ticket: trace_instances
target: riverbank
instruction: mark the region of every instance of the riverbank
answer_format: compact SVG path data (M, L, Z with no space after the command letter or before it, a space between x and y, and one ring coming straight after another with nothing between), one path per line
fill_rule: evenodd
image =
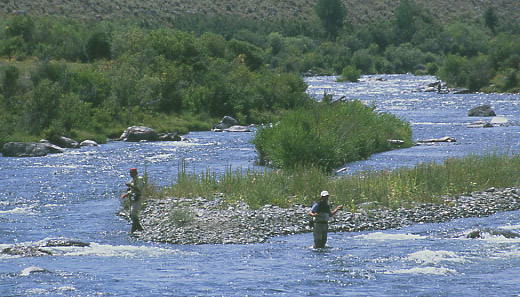
M312 232L308 224L308 214L309 206L297 205L287 208L270 205L257 209L251 209L244 202L233 205L227 204L220 196L213 199L199 198L192 199L178 198L154 199L147 200L140 217L145 231L134 234L141 240L177 244L244 244L265 242L272 237ZM495 213L520 209L520 188L507 188L500 190L491 188L486 191L446 199L444 204L419 204L411 208L361 210L357 212L339 211L329 225L329 232L350 232L380 230L403 227L411 224L443 222L459 218L488 216Z

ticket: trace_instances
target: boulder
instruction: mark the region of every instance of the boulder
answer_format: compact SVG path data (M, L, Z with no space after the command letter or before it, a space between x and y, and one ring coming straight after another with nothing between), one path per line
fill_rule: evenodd
M58 140L53 144L60 146L58 147L67 148L80 148L80 144L76 141L72 139L67 137L62 136L58 138Z
M175 132L163 133L159 134L158 139L161 141L181 141L182 139L180 135L179 135L177 131L173 131Z
M153 141L158 141L159 137L157 133L151 128L143 126L131 126L124 131L120 138L121 139L128 142Z
M80 145L81 147L86 146L98 146L98 143L96 141L90 140L85 140L80 143Z
M484 229L480 229L474 230L470 232L466 235L466 238L472 238L470 239L480 238L484 238L492 236L503 236L503 237L511 239L516 238L520 238L520 234L507 230L482 228Z
M61 147L48 143L50 144L44 144L46 148L48 153L51 154L63 153L64 151Z
M491 124L501 126L509 124L507 118L498 116L491 118Z
M492 117L496 116L495 112L493 111L489 105L483 105L470 109L468 112L468 116L471 117Z
M456 139L452 137L447 136L445 137L433 139L430 139L417 141L417 143L428 143L445 142L456 142Z
M41 241L39 244L40 247L86 247L90 246L90 243L76 239L64 238L49 238Z
M32 143L14 142L10 142L3 145L1 152L4 157L35 157L46 156L47 154L58 153L63 153L63 151L60 147L47 143Z
M49 272L48 270L40 267L35 266L31 266L31 267L24 268L21 272L20 275L25 276L27 276L31 274L38 273L45 273Z
M476 121L467 125L468 128L486 128L493 127L493 125L492 124L485 121Z
M472 92L468 89L450 89L449 92L453 94L469 94Z
M220 123L214 125L213 128L215 130L224 130L229 128L235 125L238 125L238 121L235 119L229 116L224 116L221 121Z
M223 131L230 132L251 132L251 130L246 126L234 125L228 128L223 130Z
M387 139L388 143L392 145L403 145L405 142L403 140L397 139Z
M13 255L13 256L34 257L52 255L52 253L50 252L35 246L30 246L17 245L5 248L0 251L0 254Z

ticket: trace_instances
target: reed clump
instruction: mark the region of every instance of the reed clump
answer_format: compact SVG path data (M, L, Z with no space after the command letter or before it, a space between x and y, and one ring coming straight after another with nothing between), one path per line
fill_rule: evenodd
M472 155L462 158L448 158L442 163L433 162L417 164L413 167L405 167L392 170L368 170L342 176L331 174L313 166L297 167L293 171L251 168L245 169L233 169L229 167L225 173L217 175L208 169L200 174L187 173L184 162L178 173L177 181L155 193L154 197L212 197L216 194L222 195L228 203L246 202L250 207L258 208L268 204L286 207L298 204L310 205L314 201L321 190L327 189L333 197L333 203L346 205L353 212L364 206L394 208L412 206L417 203L443 203L444 198L485 190L491 187L502 188L520 186L520 154L500 154L494 153L482 156Z

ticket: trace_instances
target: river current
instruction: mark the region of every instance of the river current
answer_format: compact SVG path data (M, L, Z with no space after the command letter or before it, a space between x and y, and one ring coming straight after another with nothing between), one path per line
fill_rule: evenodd
M17 245L33 245L51 238L71 238L90 243L89 247L52 247L50 256L28 257L0 255L0 296L463 296L520 296L520 240L490 235L477 239L466 239L463 234L479 228L487 228L520 232L520 211L500 213L488 217L460 219L440 224L422 224L384 231L330 233L327 249L312 249L312 234L301 234L274 238L265 243L242 245L175 245L143 242L129 236L129 223L116 214L121 206L118 198L123 191L130 167L136 167L142 172L147 171L151 180L160 185L169 185L174 181L183 160L188 171L201 172L208 169L217 174L231 168L253 168L256 156L254 148L249 142L254 133L227 133L197 132L186 135L186 142L135 143L112 142L96 147L85 147L60 154L34 158L0 158L0 250ZM336 83L334 77L313 77L307 79L309 93L317 98L326 93L335 97L356 98L373 105L380 111L392 113L411 123L414 141L449 136L455 138L457 142L418 146L374 155L368 160L346 164L344 172L354 172L365 168L384 169L415 165L421 162L441 162L448 157L461 157L469 154L506 153L520 153L520 95L490 94L472 94L460 95L417 92L419 88L436 80L432 76L417 77L410 75L386 75L382 76L364 76L359 83ZM508 120L506 125L489 128L467 128L468 123L488 119L467 117L467 109L489 103L500 117ZM29 267L40 267L45 272L27 273Z

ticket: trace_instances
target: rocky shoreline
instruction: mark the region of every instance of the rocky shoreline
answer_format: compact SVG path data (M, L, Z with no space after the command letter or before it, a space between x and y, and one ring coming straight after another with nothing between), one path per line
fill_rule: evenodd
M220 196L213 199L199 198L190 199L182 198L151 199L146 201L141 216L141 221L145 229L143 232L138 232L134 235L141 240L177 244L243 244L264 242L273 237L310 232L308 211L311 206L296 205L289 208L267 205L259 209L251 209L244 203L233 205L227 204ZM445 204L419 204L412 208L362 210L358 212L339 211L329 224L330 232L376 230L398 228L412 224L442 222L465 217L477 217L488 216L495 213L520 209L520 188L508 188L500 190L491 188L485 191L448 199Z

